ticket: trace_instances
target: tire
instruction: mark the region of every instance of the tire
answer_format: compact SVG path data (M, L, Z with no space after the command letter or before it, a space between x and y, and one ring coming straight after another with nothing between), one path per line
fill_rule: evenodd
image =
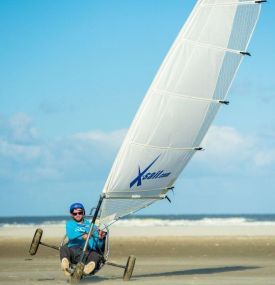
M38 249L40 243L41 237L42 239L43 230L40 228L36 229L36 230L32 240L29 251L30 256L31 255L35 255Z
M125 281L129 281L132 275L134 269L136 258L136 257L132 255L130 256L129 256L127 261L125 270L123 276L123 280Z
M83 275L84 265L84 263L80 262L76 264L76 266L72 275L71 276L70 282L71 284L75 284L79 283L79 282L81 279Z

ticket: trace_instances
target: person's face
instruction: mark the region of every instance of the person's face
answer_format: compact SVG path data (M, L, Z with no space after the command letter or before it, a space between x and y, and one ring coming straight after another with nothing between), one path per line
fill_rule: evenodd
M74 210L71 215L74 220L78 222L81 222L83 219L84 215L84 211L81 209L74 209Z

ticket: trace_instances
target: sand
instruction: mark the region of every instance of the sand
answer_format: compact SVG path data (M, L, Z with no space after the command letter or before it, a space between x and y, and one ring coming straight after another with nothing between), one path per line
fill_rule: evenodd
M233 285L275 284L275 236L262 234L251 235L238 235L236 231L231 235L218 235L214 236L209 234L192 236L192 232L187 235L174 234L173 228L168 231L164 228L161 236L156 236L153 228L152 233L148 235L148 229L139 229L137 237L132 234L119 236L119 230L111 239L111 260L124 264L128 255L133 254L138 258L130 284L180 284L213 285L217 284L226 285ZM18 232L3 228L0 232L0 284L6 285L19 284L68 284L67 280L59 269L59 263L58 252L41 246L35 256L28 256L28 249L34 229L29 228ZM98 283L105 284L126 284L121 278L124 270L105 265L96 275L85 278L81 283L86 284ZM57 238L60 232L55 230L54 232L48 229L48 235L43 236L44 241L58 245L62 235ZM205 227L203 233L207 233Z

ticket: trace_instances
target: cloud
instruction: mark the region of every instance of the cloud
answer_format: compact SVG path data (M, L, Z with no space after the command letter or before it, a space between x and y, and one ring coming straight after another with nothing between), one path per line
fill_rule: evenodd
M11 118L6 118L3 116L0 117L1 122L0 127L0 138L4 139L13 143L26 144L30 144L35 143L38 137L38 133L37 129L33 126L31 118L26 114L24 113L17 113L10 117Z
M6 170L0 172L1 179L7 179L20 181L59 180L61 181L99 179L106 177L107 173L110 168L115 155L126 133L126 130L118 130L109 132L99 131L91 131L73 134L67 137L63 137L46 141L39 137L37 130L33 125L32 121L26 114L18 113L13 116L9 119L2 120L0 131L0 158L2 166Z
M260 167L264 167L269 166L275 164L275 149L267 149L265 150L261 150L256 153L254 157L254 161L256 165Z
M0 130L0 158L1 164L0 179L14 181L58 181L62 182L79 181L102 181L106 178L127 130L123 129L108 132L97 130L76 133L69 136L47 140L43 139L29 116L23 113L18 113L9 118L1 117ZM259 175L274 171L275 165L275 133L250 135L242 133L236 129L229 126L212 126L202 144L206 151L196 153L190 164L191 171L193 175L231 175Z
M275 135L271 136L270 133L266 136L257 134L251 135L241 133L235 128L227 126L212 126L201 144L205 147L205 151L195 155L194 160L193 169L201 169L204 173L219 174L242 174L253 173L257 175L257 171L261 171L270 168L275 167L275 144L271 142L275 140Z
M10 159L16 161L22 161L26 162L37 159L41 154L41 147L39 144L38 135L38 131L33 125L31 118L27 114L23 113L17 113L10 117L11 118L6 118L3 116L0 117L1 122L0 125L0 156L4 159Z
M209 131L203 142L212 155L222 156L227 155L227 156L231 155L240 149L243 149L247 147L247 138L246 138L240 134L237 130L231 127L225 126L212 126Z
M6 141L2 139L0 139L0 155L4 157L8 157L13 159L15 160L19 160L21 159L25 161L28 161L36 159L40 156L42 151L41 146L26 145L22 144L18 144Z
M107 146L117 147L121 144L122 140L125 136L127 131L126 129L119 129L121 130L110 131L112 132L95 131L91 131L87 132L77 133L71 136L72 139L82 142L90 143L93 142L104 144Z

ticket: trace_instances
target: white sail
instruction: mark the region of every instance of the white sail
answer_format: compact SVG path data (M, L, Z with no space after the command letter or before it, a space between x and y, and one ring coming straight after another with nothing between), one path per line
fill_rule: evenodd
M220 106L228 102L224 101L239 65L247 53L247 47L259 16L261 6L260 1L238 0L199 0L168 53L146 95L131 125L113 165L103 190L105 197L102 204L101 221L108 224L128 214L136 211L164 197L195 152L201 149L200 144L216 114Z

